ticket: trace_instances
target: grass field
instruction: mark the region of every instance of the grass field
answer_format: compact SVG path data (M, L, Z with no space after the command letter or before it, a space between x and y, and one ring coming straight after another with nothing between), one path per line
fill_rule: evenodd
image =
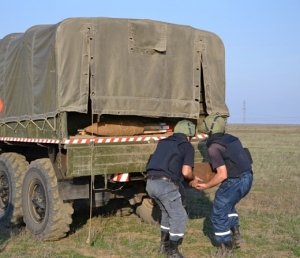
M229 125L228 131L240 137L245 147L249 148L253 157L254 182L252 190L248 196L237 205L241 222L241 231L243 238L242 248L235 253L235 257L268 257L272 258L293 257L300 257L300 126L250 125ZM1 229L0 238L0 257L63 257L67 258L94 257L159 257L157 253L160 231L158 225L151 225L141 222L139 218L133 215L123 217L115 216L102 217L95 212L91 221L91 228L88 220L89 212L88 209L74 213L73 222L69 236L61 240L53 242L41 242L33 238L23 227L11 229ZM214 250L211 241L212 235L211 224L209 219L211 206L216 188L203 192L199 192L189 189L188 196L187 210L190 217L184 243L179 247L186 258L209 257ZM86 243L90 231L90 244Z

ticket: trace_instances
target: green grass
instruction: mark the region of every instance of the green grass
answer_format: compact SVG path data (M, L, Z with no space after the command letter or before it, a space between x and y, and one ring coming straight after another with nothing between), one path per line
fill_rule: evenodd
M300 126L243 126L231 125L228 131L240 137L245 146L249 148L253 156L254 183L251 191L248 196L239 203L237 207L240 215L241 225L241 231L243 239L242 248L236 251L235 257L273 257L300 257L300 142ZM19 257L60 257L65 258L100 257L108 258L123 257L132 257L137 258L141 257L157 258L160 230L158 225L151 225L141 222L139 218L134 215L122 217L114 216L107 216L103 217L95 213L91 222L90 244L86 243L89 234L88 210L73 215L74 220L69 236L61 240L53 242L42 242L35 239L22 227L11 230L7 229L0 232L0 258ZM184 241L180 249L187 258L200 257L210 257L214 249L212 245L212 230L209 218L215 188L202 193L190 189L188 191L187 210L190 217Z

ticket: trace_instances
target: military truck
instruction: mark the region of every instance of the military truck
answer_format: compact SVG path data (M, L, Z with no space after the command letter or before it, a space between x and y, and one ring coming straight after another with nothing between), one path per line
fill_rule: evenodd
M124 199L143 220L152 220L155 206L145 191L146 174L145 169L149 157L156 147L157 141L171 135L174 124L181 119L189 119L196 124L207 114L217 113L227 116L228 112L225 102L224 46L219 37L213 33L186 26L157 21L140 19L96 18L70 18L53 25L38 25L30 28L24 33L9 34L0 41L0 222L17 224L23 222L32 234L44 240L54 240L66 236L72 223L73 205L77 200L86 200L92 207L105 207L115 200ZM198 135L192 140L196 150L196 161L200 163L201 157L196 147L199 138L204 136Z

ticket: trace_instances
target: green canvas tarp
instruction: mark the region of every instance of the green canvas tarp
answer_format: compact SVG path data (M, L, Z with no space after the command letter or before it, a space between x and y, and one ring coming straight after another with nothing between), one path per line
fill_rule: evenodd
M180 117L197 119L200 113L219 113L223 115L228 115L228 110L225 103L225 80L224 47L219 37L212 33L185 26L149 20L105 18L71 18L54 25L40 25L32 27L24 33L11 34L0 40L0 97L4 106L0 113L0 122L7 122L27 120L45 119L56 116L60 112L74 112L87 113L90 98L92 112L96 114L133 115L151 117Z

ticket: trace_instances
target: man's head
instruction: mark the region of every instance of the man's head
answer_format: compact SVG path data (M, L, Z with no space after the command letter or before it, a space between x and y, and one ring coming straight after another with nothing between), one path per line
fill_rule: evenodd
M184 134L188 137L194 137L195 135L195 124L192 122L188 120L180 120L176 125L174 129L174 133L182 133Z
M203 122L199 128L199 132L211 135L211 134L220 133L224 133L225 131L226 123L226 119L223 117L219 115L208 115L203 121Z

